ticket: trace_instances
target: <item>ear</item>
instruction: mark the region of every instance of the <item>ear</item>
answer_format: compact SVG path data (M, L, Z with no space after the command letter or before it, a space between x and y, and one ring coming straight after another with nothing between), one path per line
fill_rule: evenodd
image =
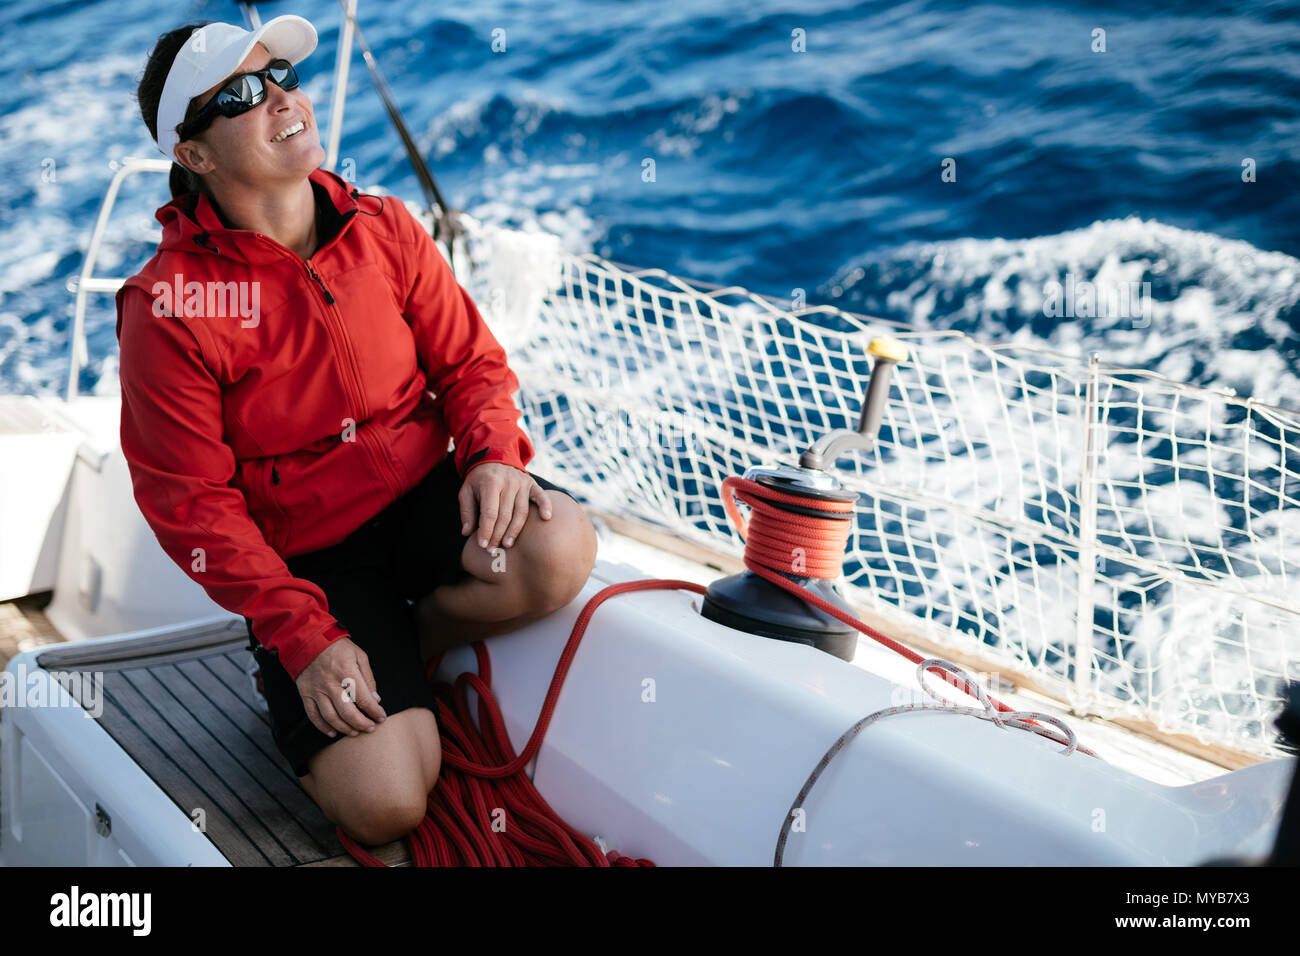
M207 155L207 152L198 140L187 140L175 145L174 154L177 161L192 172L200 175L210 172L214 167Z

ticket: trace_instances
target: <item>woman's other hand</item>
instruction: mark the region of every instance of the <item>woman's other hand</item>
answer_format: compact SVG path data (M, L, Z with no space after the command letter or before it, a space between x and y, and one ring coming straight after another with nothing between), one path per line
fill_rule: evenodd
M462 521L462 535L468 535L477 524L477 540L480 547L489 550L503 543L507 547L511 547L528 518L530 501L536 501L542 519L549 520L552 515L550 503L543 490L528 473L512 466L494 462L485 462L472 468L464 480L458 496Z
M340 733L350 736L375 730L375 722L386 719L366 654L348 637L333 641L297 676L296 683L309 719L318 730L332 738Z

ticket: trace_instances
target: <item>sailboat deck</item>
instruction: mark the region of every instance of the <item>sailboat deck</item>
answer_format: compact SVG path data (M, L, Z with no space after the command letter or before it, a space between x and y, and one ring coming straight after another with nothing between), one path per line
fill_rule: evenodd
M42 667L60 670L93 670L104 674L102 726L189 817L196 808L204 809L208 837L231 864L243 866L357 865L341 846L334 828L302 788L274 745L268 720L247 673L253 661L240 619L199 628L180 628L156 636L86 644L65 641L40 611L39 595L0 604L0 668L14 653L50 644L37 658ZM1065 718L1104 759L1135 774L1172 786L1212 778L1225 769L1104 720L1071 715L1063 706L1022 688L998 688L1000 697L1017 708L1044 710ZM673 542L619 522L613 530L601 520L601 558L633 565L646 575L707 582L738 563L717 555L672 553ZM912 665L864 638L852 663L910 687L914 680ZM369 851L388 865L411 865L406 841L397 841Z
M235 866L287 866L356 865L342 846L331 823L302 788L273 743L268 716L252 686L248 671L253 664L243 623L237 620L204 627L183 629L152 637L91 645L62 644L38 655L37 662L46 669L61 671L92 670L104 677L100 725L188 816L200 821L219 852ZM405 842L397 841L371 851L390 866L410 863ZM68 689L80 689L75 680Z

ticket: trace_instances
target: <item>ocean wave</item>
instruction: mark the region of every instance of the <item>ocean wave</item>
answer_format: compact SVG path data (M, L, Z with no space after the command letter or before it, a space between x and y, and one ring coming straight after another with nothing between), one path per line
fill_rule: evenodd
M908 244L855 258L840 268L820 290L839 306L924 328L959 329L985 341L1036 344L1077 356L1097 351L1105 362L1155 371L1175 380L1210 388L1230 390L1266 403L1300 407L1300 260L1284 253L1263 251L1247 242L1133 217L1097 222L1083 229L1028 239L966 239Z

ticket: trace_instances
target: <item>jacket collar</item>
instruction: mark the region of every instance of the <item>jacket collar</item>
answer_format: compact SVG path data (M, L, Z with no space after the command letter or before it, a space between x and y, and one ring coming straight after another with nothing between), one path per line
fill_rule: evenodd
M156 211L155 218L163 225L163 238L158 251L207 252L252 264L261 264L278 258L278 253L265 243L256 239L253 231L226 227L207 195L188 193L177 197ZM316 169L309 174L309 180L323 187L341 223L337 233L346 231L358 207L358 191L335 174L322 169Z

